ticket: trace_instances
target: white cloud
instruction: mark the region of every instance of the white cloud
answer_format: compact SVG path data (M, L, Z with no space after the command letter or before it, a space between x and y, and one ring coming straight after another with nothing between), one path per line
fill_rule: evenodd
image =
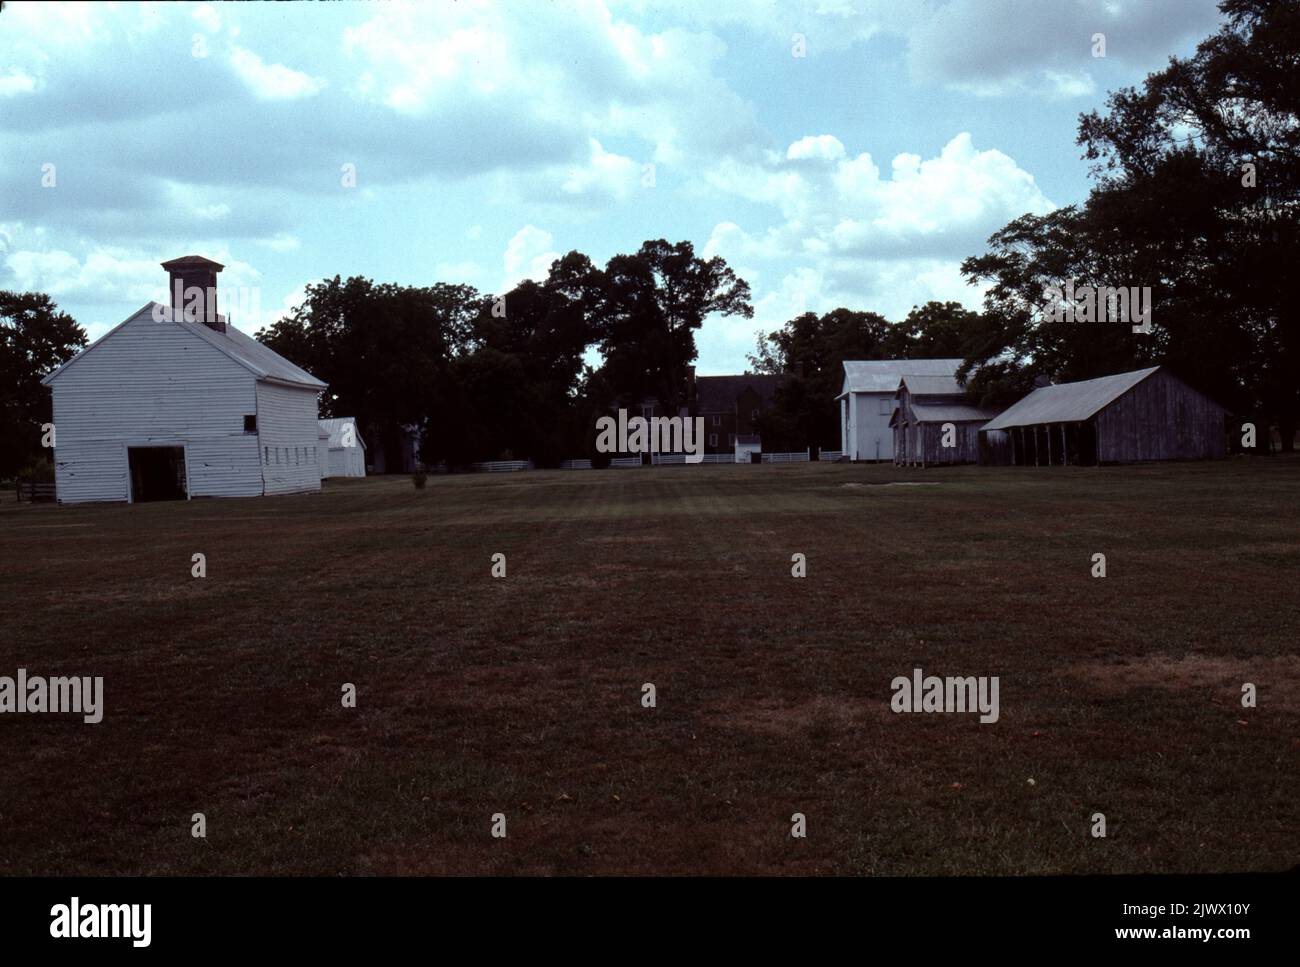
M621 201L639 186L641 168L632 158L606 151L595 137L589 139L590 155L586 166L572 166L560 188L570 196Z
M254 240L256 245L281 253L295 251L301 247L301 241L298 237L288 233L281 232L269 237Z
M0 97L7 97L22 93L30 93L36 89L37 83L34 77L20 68L10 68L6 74L0 75Z
M267 64L255 53L243 47L236 46L231 49L230 62L236 73L257 97L267 100L285 100L309 97L319 92L325 84L324 80L279 64Z
M222 24L222 19L216 8L209 3L200 3L193 10L191 15L193 19L209 33L216 33L220 31Z
M507 244L503 260L505 273L500 289L503 293L525 279L541 281L547 277L551 265L561 254L551 249L553 238L551 233L530 224L518 230Z
M787 160L803 160L807 159L827 161L835 161L841 159L845 156L845 148L838 138L831 135L819 135L817 136L807 136L791 144L787 150L786 156Z

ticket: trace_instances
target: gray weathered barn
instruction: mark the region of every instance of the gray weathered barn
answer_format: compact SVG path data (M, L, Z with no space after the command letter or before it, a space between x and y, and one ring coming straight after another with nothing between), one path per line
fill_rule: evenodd
M998 409L975 406L969 400L961 383L952 375L907 375L901 377L889 425L894 429L894 464L899 465L925 466L977 463L979 458L979 429L998 413Z
M1220 458L1226 455L1226 410L1159 366L1078 382L1040 387L981 427L980 463L997 465L1083 465Z

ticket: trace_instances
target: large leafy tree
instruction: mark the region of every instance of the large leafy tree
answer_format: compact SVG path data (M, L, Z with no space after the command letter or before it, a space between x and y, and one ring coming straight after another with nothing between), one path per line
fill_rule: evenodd
M596 338L591 310L591 281L596 271L586 256L573 252L554 263L545 282L523 281L501 299L484 299L470 327L469 349L452 362L443 407L426 422L426 454L457 465L480 459L527 456L545 465L582 451L582 438L574 432L573 411L585 372L583 355Z
M12 477L41 452L41 425L52 420L51 393L40 382L41 378L76 354L87 342L86 332L45 294L0 291L0 477Z
M1197 192L1165 208L1157 222L1171 243L1170 261L1191 249L1199 272L1186 282L1201 313L1183 318L1198 331L1185 340L1189 356L1198 350L1218 360L1218 370L1234 383L1243 404L1270 412L1281 428L1282 446L1291 450L1300 410L1300 310L1290 292L1290 277L1300 259L1300 6L1290 0L1227 0L1219 5L1226 19L1219 32L1203 41L1191 58L1172 59L1166 69L1147 78L1141 90L1125 89L1111 95L1106 115L1094 112L1082 119L1079 139L1097 165L1102 191L1130 203L1170 194L1160 179L1179 158L1193 159L1202 181Z
M603 378L628 403L644 398L656 398L672 413L685 402L687 368L697 356L695 333L710 314L752 316L749 286L719 256L701 260L689 241L672 244L662 239L645 242L636 253L611 257L603 271L586 275L590 309L596 322Z
M482 309L483 300L471 286L439 283L426 287L401 286L354 276L343 282L338 276L307 287L306 300L295 311L258 335L258 339L330 384L321 408L324 415L354 415L363 433L377 435L385 446L394 446L400 426L421 423L429 413L436 412L449 392L449 374L453 359L470 343L472 323Z

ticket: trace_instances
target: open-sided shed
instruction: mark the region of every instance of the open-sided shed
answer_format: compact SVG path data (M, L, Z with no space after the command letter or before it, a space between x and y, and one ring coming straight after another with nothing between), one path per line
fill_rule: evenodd
M981 431L981 463L1011 465L1097 464L1220 458L1226 455L1226 410L1160 366L1077 382L1041 387L984 425Z

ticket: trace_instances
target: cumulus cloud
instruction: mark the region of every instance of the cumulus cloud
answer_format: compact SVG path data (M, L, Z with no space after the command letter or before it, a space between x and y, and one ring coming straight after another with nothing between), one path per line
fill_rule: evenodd
M905 152L894 157L885 174L867 151L851 157L839 138L823 135L799 138L783 153L771 152L762 164L744 165L729 163L711 175L714 188L733 191L776 210L781 218L750 232L733 220L717 224L702 252L721 255L751 281L756 295L752 331L769 331L805 311L821 313L842 305L874 310L897 320L914 306L933 299L977 305L982 294L968 286L960 271L960 259L976 251L990 233L1026 212L1044 213L1054 207L1030 174L1002 151L978 148L968 132L953 136L933 158ZM711 320L708 326L720 345L739 339L737 327ZM772 284L756 284L767 276L777 279Z
M499 290L504 292L526 279L541 281L547 277L551 265L561 254L552 250L553 238L551 233L530 224L519 229L508 242L504 256L504 276Z
M621 201L640 185L642 167L629 157L606 151L595 137L589 139L590 154L585 165L570 167L561 188L566 195L591 199Z
M735 224L718 227L710 244L719 247L726 238L745 255L846 254L884 256L948 254L964 251L1010 220L1027 212L1043 213L1055 206L1040 191L1032 175L998 149L977 149L969 132L954 136L933 159L908 152L895 156L887 178L867 151L850 158L838 139L827 135L802 138L790 145L783 158L772 152L763 164L724 163L707 176L712 187L778 208L786 220L757 238L745 236L742 242Z
M1097 88L1092 74L1117 62L1149 69L1159 65L1180 42L1212 33L1219 19L1216 0L1071 0L1067 2L1043 2L1039 0L930 0L925 14L911 21L906 30L909 69L916 80L942 84L981 96L1038 94L1052 98L1091 95ZM1105 58L1093 57L1094 35L1105 35Z
M230 62L235 72L257 97L269 100L290 100L312 96L320 91L325 81L281 64L266 64L254 51L236 45L230 53Z

